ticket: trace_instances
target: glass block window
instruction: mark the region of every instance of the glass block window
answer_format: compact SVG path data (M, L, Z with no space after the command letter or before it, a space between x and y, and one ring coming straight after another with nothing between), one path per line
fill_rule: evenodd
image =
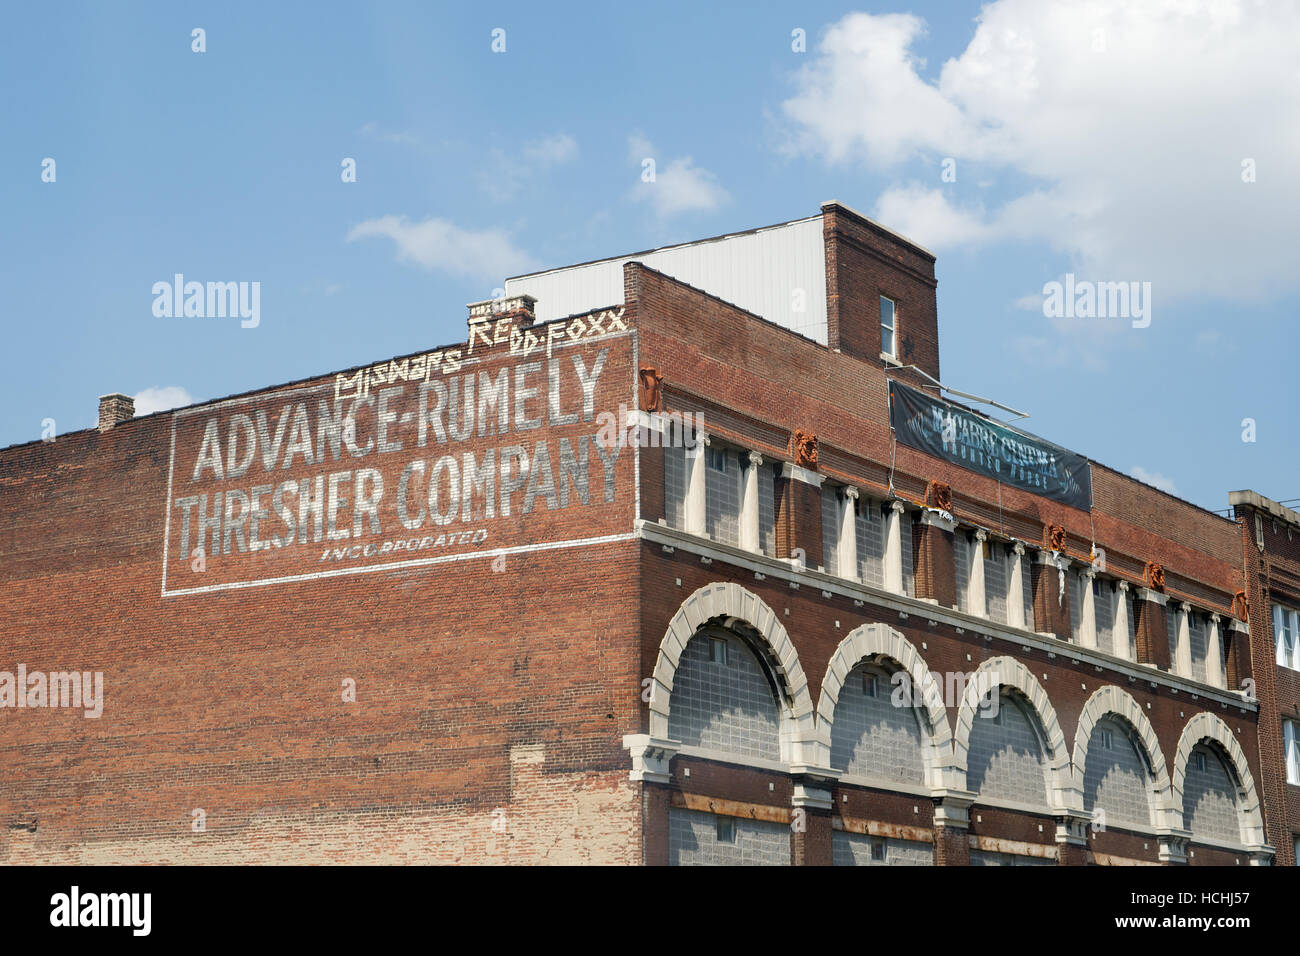
M1205 616L1192 611L1189 615L1189 639L1191 658L1192 676L1196 679L1203 682L1207 681L1207 657L1208 651L1207 622Z
M833 866L933 866L933 846L927 843L874 836L843 831L832 831Z
M903 567L904 593L908 596L915 596L915 572L913 560L913 525L908 516L904 515L901 520L902 563Z
M1030 555L1026 554L1021 560L1022 592L1024 607L1025 626L1030 631L1036 631L1033 606L1032 576Z
M970 853L970 866L1057 866L1057 861L1050 858L976 850L972 849Z
M686 479L687 472L686 449L679 447L664 448L665 485L664 490L665 518L668 525L679 530L685 530L685 503L687 486Z
M766 464L759 467L758 478L758 503L760 547L763 553L770 556L776 556L775 513L775 470L773 466Z
M986 603L989 619L1002 624L1007 623L1007 558L1005 546L998 542L985 542L984 570L986 591Z
M974 718L969 740L968 765L968 787L982 796L1006 799L1037 807L1047 807L1046 763L1039 737L1033 725L1033 719L1014 695L1002 694L996 716L988 716L984 709L979 710Z
M1074 570L1066 571L1066 582L1069 594L1071 639L1075 644L1080 642L1083 596L1085 581L1081 574Z
M1112 719L1104 719L1096 723L1089 740L1084 767L1084 807L1089 813L1099 808L1105 811L1106 826L1135 825L1145 827L1152 824L1148 796L1150 791L1146 763L1133 741L1126 725Z
M1129 651L1128 660L1136 660L1137 656L1136 645L1136 635L1137 625L1134 596L1131 589L1125 593L1124 598L1126 605L1128 625L1128 643Z
M822 523L823 567L829 574L839 574L839 544L841 524L841 500L839 488L823 484L821 491Z
M780 721L778 703L764 666L746 642L733 634L711 632L694 636L683 651L675 677L669 708L669 734L686 745L738 755L780 761L779 727ZM719 652L715 641L721 641L726 649Z
M733 817L724 818L705 812L669 807L669 864L675 866L706 865L761 865L790 866L790 828L786 825Z
M1100 649L1108 653L1115 653L1113 629L1115 610L1115 592L1113 582L1099 578L1094 578L1093 585L1097 644Z
M1184 785L1184 826L1193 833L1193 839L1200 837L1235 843L1242 841L1237 805L1236 788L1229 772L1216 751L1203 745L1198 745L1193 751L1186 770Z
M895 707L892 699L893 689L890 675L884 670L866 665L859 665L851 671L842 687L833 715L831 750L831 767L849 773L919 784L924 781L922 754L922 730L915 711L911 706Z
M717 541L735 546L739 546L739 530L741 495L741 471L737 454L733 449L721 448L711 446L706 448L706 530L710 537Z
M855 529L858 564L858 574L863 582L874 587L884 588L883 563L885 541L884 527L885 521L884 515L879 505L866 499L860 499L855 519Z
M967 533L959 528L954 534L953 545L957 609L969 612L969 586L971 559L971 542Z

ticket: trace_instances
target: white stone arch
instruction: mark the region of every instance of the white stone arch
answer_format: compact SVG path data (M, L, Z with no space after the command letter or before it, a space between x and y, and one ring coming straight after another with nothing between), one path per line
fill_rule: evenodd
M1075 811L1082 814L1082 790L1075 787L1070 754L1054 708L1041 684L1021 662L1010 656L1001 656L984 661L966 685L965 693L958 712L954 738L954 762L960 772L964 788L970 787L966 779L970 735L982 700L988 693L1000 693L1002 688L1014 689L1023 697L1033 713L1048 763L1048 802L1052 811Z
M1160 741L1139 703L1122 688L1106 684L1091 695L1081 711L1075 734L1072 765L1074 784L1082 798L1084 791L1084 773L1088 744L1096 724L1106 717L1114 717L1129 725L1138 734L1152 778L1150 801L1154 825L1159 828L1168 827L1181 828L1181 800L1174 808L1172 787Z
M1187 824L1182 818L1184 789L1187 767L1194 747L1203 742L1215 745L1226 756L1238 790L1238 808L1242 818L1242 842L1248 846L1258 846L1266 843L1258 793L1244 753L1228 725L1220 717L1202 710L1190 718L1181 733L1175 758L1172 786L1172 795L1182 827Z
M928 685L929 669L918 651L900 632L879 621L856 627L841 641L829 662L819 696L816 727L811 756L817 766L830 767L833 719L840 692L849 673L865 659L878 656L888 659L909 675L914 696L914 704L924 735L922 754L926 785L932 788L955 786L960 789L960 779L954 781L952 734L946 709L940 698L921 693Z
M697 590L684 601L670 621L661 643L654 670L650 706L650 737L668 740L669 717L675 674L685 647L702 627L711 624L746 632L766 644L766 664L772 667L781 690L777 702L791 726L790 759L793 764L806 762L805 751L814 731L814 712L807 681L793 644L775 612L755 594L732 582L714 582Z

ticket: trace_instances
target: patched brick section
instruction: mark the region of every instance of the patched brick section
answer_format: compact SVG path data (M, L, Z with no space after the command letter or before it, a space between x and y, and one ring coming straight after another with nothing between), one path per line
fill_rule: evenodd
M625 772L549 774L544 771L544 748L539 745L513 749L510 756L510 792L500 806L427 810L346 812L326 807L288 812L265 810L232 826L218 814L209 815L207 832L191 834L188 818L182 819L171 836L158 831L136 832L128 825L102 839L71 842L58 830L8 840L5 862L14 865L243 865L252 860L271 865L326 864L608 864L635 865L640 855L633 835L639 831L637 798Z

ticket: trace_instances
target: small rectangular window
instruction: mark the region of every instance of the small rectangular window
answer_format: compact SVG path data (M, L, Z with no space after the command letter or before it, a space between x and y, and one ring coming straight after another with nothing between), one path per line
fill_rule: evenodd
M710 662L725 665L727 664L727 643L724 639L716 638L711 638L709 644L710 658Z
M1195 769L1200 772L1204 772L1206 769L1206 763L1204 754L1200 753L1193 754Z
M877 679L875 675L864 673L862 676L862 688L865 696L873 698L877 696Z
M880 839L873 839L871 843L871 859L876 862L884 862L886 858L886 846L884 841Z
M735 832L734 819L730 817L717 816L716 819L716 838L718 843L735 844Z
M727 472L727 456L724 449L715 447L706 447L708 468L710 468L724 474Z
M881 350L884 354L892 358L896 357L896 311L894 301L882 295L880 299L881 321L881 339L882 343Z
M1113 732L1108 730L1103 730L1101 734L1103 748L1108 749L1113 749Z

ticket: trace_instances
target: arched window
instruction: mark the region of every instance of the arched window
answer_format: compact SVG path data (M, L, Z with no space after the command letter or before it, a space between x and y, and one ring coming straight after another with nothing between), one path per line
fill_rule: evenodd
M1150 798L1152 789L1148 760L1127 725L1111 716L1100 720L1095 724L1088 742L1083 771L1084 792L1083 797L1085 811L1093 812L1098 809L1104 811L1106 826L1133 825L1147 828L1152 824Z
M1216 747L1199 744L1192 749L1186 769L1183 791L1184 828L1193 833L1193 839L1206 838L1223 842L1238 843L1242 840L1236 779Z
M1029 708L1016 694L1003 692L998 698L998 706L994 708L983 705L976 711L970 733L968 753L968 788L981 796L1008 800L1036 807L1048 807L1047 774L1048 763L1036 719Z
M669 711L669 736L689 747L775 761L781 761L781 709L776 687L767 667L745 639L732 630L707 626L691 638L682 654L674 678Z
M843 683L834 711L831 739L831 766L848 774L876 777L900 782L920 784L924 782L922 727L916 711L909 702L902 706L894 706L895 689L890 672L877 664L864 662L855 666Z

